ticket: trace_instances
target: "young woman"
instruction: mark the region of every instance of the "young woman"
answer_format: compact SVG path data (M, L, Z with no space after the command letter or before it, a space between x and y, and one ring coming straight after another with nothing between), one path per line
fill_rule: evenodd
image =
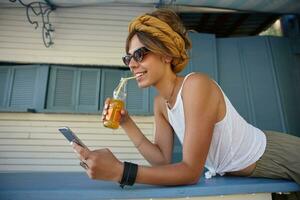
M170 185L192 184L197 183L206 166L207 170L206 177L208 178L217 174L223 175L225 174L245 176L252 176L293 179L300 184L300 138L285 134L273 132L264 132L246 122L237 112L216 82L212 80L206 75L199 73L192 73L184 77L176 76L185 67L188 61L187 51L191 46L184 28L178 16L170 10L161 9L138 17L131 22L126 45L126 55L123 59L124 63L129 67L133 74L137 76L136 80L139 87L144 88L154 86L159 94L154 101L155 131L155 139L153 143L146 138L126 111L122 111L121 125L139 151L152 166L138 166L133 163L121 162L107 149L91 151L73 143L73 148L77 152L89 176L94 179L109 180L119 182L123 185L131 185L135 182L147 184ZM171 163L173 143L173 131L179 138L183 147L183 157L181 162L175 164ZM103 113L104 121L111 100L107 99Z

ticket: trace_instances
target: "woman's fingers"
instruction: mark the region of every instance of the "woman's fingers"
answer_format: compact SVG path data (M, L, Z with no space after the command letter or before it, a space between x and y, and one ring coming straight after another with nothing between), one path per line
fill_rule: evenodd
M72 146L75 152L80 160L84 161L88 160L89 155L90 151L87 149L79 145L74 142L72 142Z
M123 109L121 111L121 115L123 116L127 114L127 111Z
M106 98L103 109L102 114L102 121L104 121L106 116L107 115L110 102L111 101L110 98Z
M108 113L108 111L111 105L111 98L107 98L105 101L102 113L102 121L104 122L106 119L106 117ZM125 122L127 121L125 120L127 120L129 116L128 117L128 112L124 107L121 111L121 117L120 122L121 124Z
M80 166L82 166L86 171L86 172L90 178L94 179L109 180L120 181L122 175L123 167L122 163L117 159L109 149L100 149L92 151L89 150L73 142L72 146L75 152L80 160Z
M106 98L105 102L104 103L104 109L108 109L109 104L111 100L110 98Z

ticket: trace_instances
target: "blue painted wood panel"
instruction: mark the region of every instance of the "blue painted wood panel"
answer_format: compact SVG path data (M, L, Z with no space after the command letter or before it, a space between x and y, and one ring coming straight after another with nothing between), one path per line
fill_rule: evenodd
M282 121L282 116L277 87L274 76L271 57L266 38L262 37L249 37L245 38L219 39L218 42L218 56L220 84L224 91L240 114L250 123L262 129L273 129L281 131L284 131L284 124Z
M267 41L265 37L248 37L244 38L239 38L239 48L241 52L241 60L242 58L241 66L245 74L244 80L248 86L248 96L250 104L249 104L251 116L251 120L249 122L261 129L270 129L282 131L286 131L284 121L282 120L283 118L282 108L280 104L280 99L278 91L278 87L273 69L273 63L270 50L267 45Z
M241 115L250 123L264 130L269 129L287 132L290 132L295 135L300 135L300 130L299 126L296 122L299 117L300 96L299 69L299 59L295 54L295 43L290 43L288 39L284 38L260 37L261 36L237 38L222 38L213 40L213 38L203 34L192 33L191 37L193 44L193 48L191 52L191 59L187 71L199 71L208 74L220 84L223 90ZM212 56L202 56L199 52L207 50ZM214 46L216 47L216 53L213 47ZM201 46L205 50L200 50ZM195 56L196 51L199 56Z
M192 42L192 48L189 53L189 57L190 59L188 65L183 71L180 75L184 75L187 74L191 72L202 72L207 74L211 77L216 80L218 80L218 76L216 46L216 39L214 35L212 34L205 34L195 33L193 32L188 34Z
M296 135L300 136L300 122L299 124L300 115L300 60L297 61L296 53L297 53L294 49L297 43L292 40L287 38L269 37L269 42L272 53L273 59L272 57L276 79L278 83L278 88L283 114L283 119L286 125L287 132Z
M244 80L244 73L242 67L241 69L242 61L240 58L240 52L238 46L238 39L234 38L230 38L226 39L217 39L218 51L218 56L219 78L219 83L223 90L237 110L246 120L251 120L250 112L250 108L249 97L247 91L248 86Z
M277 192L284 192L299 191L300 187L297 183L287 180L275 179L226 176L217 176L211 179L205 179L203 176L198 183L193 185L171 187L142 184L136 184L131 187L129 186L121 189L117 183L108 181L90 180L86 173L80 172L28 172L26 173L0 173L0 195L1 199L5 199L22 200L26 199L35 200L64 200L69 199L76 200L107 199L127 199L172 198L170 199L182 198L225 195L236 194L266 193Z

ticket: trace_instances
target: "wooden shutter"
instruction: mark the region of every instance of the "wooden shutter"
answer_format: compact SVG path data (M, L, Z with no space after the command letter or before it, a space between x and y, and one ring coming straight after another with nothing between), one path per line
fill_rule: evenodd
M15 67L14 69L12 83L12 87L10 99L9 103L9 107L25 109L34 107L33 102L34 93L36 77L36 67L30 67L26 66L24 67Z
M46 97L47 88L49 71L49 65L38 65L37 69L36 82L35 87L34 106L35 111L39 112L44 111L45 107Z
M149 114L149 88L139 88L137 84L136 80L132 79L134 80L129 80L127 84L127 92L126 107L129 112L133 114ZM127 71L126 76L131 76L132 74L128 72Z
M53 67L55 66L51 67L50 76L49 86L48 99L47 108L55 110L64 111L74 111L75 109L75 90L76 68L68 67Z
M98 111L99 100L100 80L100 69L80 69L78 74L77 91L77 101L76 103L77 107L76 111L77 110L81 112L94 112Z
M113 97L113 91L119 83L121 77L125 77L130 75L123 70L117 69L90 69L66 67L52 67L50 75L48 98L47 108L51 110L66 112L72 111L79 112L96 112L101 111L105 100L108 97ZM135 80L128 81L127 90L127 95L126 106L127 110L133 114L150 114L149 109L149 89L139 89ZM100 98L99 95L99 87L100 89ZM101 78L101 85L100 82L100 76Z
M6 101L8 93L8 85L9 71L9 67L0 67L0 107L5 107L6 105Z
M124 74L124 71L112 69L104 69L102 70L101 79L101 88L100 95L101 93L100 100L100 110L102 110L104 103L105 99L108 97L112 98L113 96L113 91L117 86L122 76L123 78Z
M12 65L3 67L0 68L0 106L1 110L6 111L27 111L28 108L33 109L36 111L43 111L44 107L46 92L45 94L47 84L48 74L48 66L44 65L43 66L39 65Z

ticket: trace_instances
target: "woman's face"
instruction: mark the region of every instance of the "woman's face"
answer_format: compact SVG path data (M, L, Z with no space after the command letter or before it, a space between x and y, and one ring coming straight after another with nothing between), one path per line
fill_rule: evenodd
M138 86L141 88L150 87L148 86L154 85L163 77L166 67L167 69L166 64L163 60L162 56L155 54L150 51L148 51L148 52L144 54L143 59L139 62L136 61L132 58L129 63L129 67L132 73L138 77L136 78ZM131 55L137 50L144 46L140 41L136 34L134 35L131 40L129 44L129 49L128 54Z

